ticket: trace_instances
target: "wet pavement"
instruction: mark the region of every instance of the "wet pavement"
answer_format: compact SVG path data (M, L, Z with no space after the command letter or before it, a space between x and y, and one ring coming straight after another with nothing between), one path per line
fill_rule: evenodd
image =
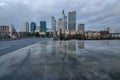
M49 41L41 41L38 43L18 50L2 56L0 58L0 80L120 80L120 42L119 40L113 41L79 41L75 40L67 41L51 41L47 40Z

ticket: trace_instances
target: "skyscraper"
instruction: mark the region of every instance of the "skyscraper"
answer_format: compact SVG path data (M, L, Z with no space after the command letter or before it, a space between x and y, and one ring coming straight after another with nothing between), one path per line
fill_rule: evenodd
M23 27L23 32L29 32L29 22L25 21L27 22L24 22Z
M83 39L85 34L85 24L78 24L78 31L77 31L80 36L79 35L79 39Z
M85 24L78 24L78 31L84 31L85 29Z
M67 17L64 12L64 9L62 12L62 32L65 33L63 32L67 31Z
M35 32L36 28L36 23L32 22L31 22L30 26L31 28L31 32Z
M59 18L58 21L58 30L59 32L61 28L61 32L64 33L65 33L66 30L67 32L67 17L64 12L64 9L62 12L62 18Z
M69 12L68 15L68 29L70 32L75 31L76 31L76 11L72 11L74 12Z
M46 34L46 21L40 21L40 32L45 32Z
M59 33L61 28L62 29L63 24L62 26L62 18L59 18L58 21L58 29L57 29Z
M52 32L56 32L56 21L55 17L52 16L51 19L51 24Z

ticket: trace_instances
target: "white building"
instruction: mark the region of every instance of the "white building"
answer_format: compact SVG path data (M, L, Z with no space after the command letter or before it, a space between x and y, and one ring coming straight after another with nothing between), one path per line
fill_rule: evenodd
M59 18L58 21L58 27L57 31L59 34L60 30L60 29L64 28L61 26L63 26L62 22L62 18Z
M52 32L56 32L56 21L55 17L52 16L51 19L51 24Z
M78 32L77 30L78 33L83 35L85 31L85 24L78 24Z
M28 23L27 21L23 23L23 32L29 32L29 21Z
M75 32L76 30L76 11L72 11L74 12L69 12L68 15L68 28L70 32Z
M109 33L114 33L115 31L113 27L108 27L107 30Z

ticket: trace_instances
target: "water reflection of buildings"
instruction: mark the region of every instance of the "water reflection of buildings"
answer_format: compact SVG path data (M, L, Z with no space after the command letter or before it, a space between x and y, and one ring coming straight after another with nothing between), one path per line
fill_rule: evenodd
M47 49L43 49L46 51L43 53L46 53L50 56L48 57L52 56L50 57L58 60L57 61L61 60L59 61L63 60L61 61L68 61L66 62L71 61L76 61L77 60L76 57L77 59L77 54L79 49L84 49L84 41L52 41L48 42L47 43L45 42L40 43L44 46L41 46Z
M85 47L84 43L85 45L84 41L78 41L78 49L84 49L84 45Z
M60 57L62 57L62 60L65 61L76 61L76 41L60 41L59 48L58 47L59 51L58 49Z

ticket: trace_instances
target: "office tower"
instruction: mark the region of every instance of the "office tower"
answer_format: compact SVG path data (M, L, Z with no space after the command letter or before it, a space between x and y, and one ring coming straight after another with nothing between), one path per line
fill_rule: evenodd
M84 33L85 29L85 24L78 24L78 32L81 31L83 31Z
M52 16L51 19L51 24L52 32L56 32L56 21L55 17Z
M46 34L46 21L40 21L40 32L45 32Z
M36 28L36 23L32 22L31 22L30 26L31 30L31 32L35 32Z
M9 26L0 26L0 39L3 38L7 37L9 32Z
M25 21L27 22L24 22L23 27L23 32L29 32L29 22Z
M72 11L74 12L69 12L68 15L68 30L71 32L76 31L76 11Z
M63 32L67 31L67 17L64 12L64 9L62 12L62 32L65 33Z

